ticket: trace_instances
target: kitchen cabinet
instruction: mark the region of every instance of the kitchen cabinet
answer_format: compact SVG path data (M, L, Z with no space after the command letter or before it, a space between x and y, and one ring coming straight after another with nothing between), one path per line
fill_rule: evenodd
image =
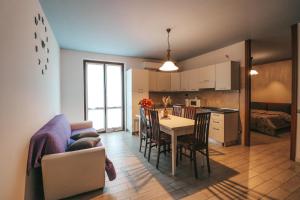
M165 72L149 71L149 91L155 91L153 92L159 91L157 92L164 91L170 91L171 89L171 77L170 73Z
M156 82L157 86L156 92L157 91L170 91L171 89L171 77L170 73L164 72L156 72L157 74L157 80L156 78L157 84Z
M240 67L238 62L230 61L226 62L224 62L222 63L216 64L216 84L215 89L218 90L237 90L239 89L240 79L240 73L239 69Z
M199 68L198 73L199 74L198 87L200 89L204 89L215 88L215 81L216 83L215 74L215 65L210 65L208 66L207 66Z
M180 84L180 90L183 91L188 91L189 89L189 78L188 74L189 76L189 71L183 71L182 73L181 71Z
M148 70L138 69L133 69L131 70L132 76L132 91L140 93L147 92L149 91L149 82L147 81L149 76L149 74Z
M149 83L148 81L149 85L149 91L157 91L157 72L153 71L149 71ZM145 80L147 80L146 78Z
M131 132L137 132L138 130L138 120L136 117L137 114L139 114L139 106L138 104L141 99L150 97L149 96L149 84L148 80L149 72L148 70L138 69L130 69L126 71L126 77L125 75L126 81L126 129Z
M209 132L209 138L223 144L224 146L228 146L237 143L238 139L238 112L231 112L229 113L211 113L210 123Z
M181 85L181 73L179 72L173 72L175 73L171 73L171 91L180 91Z
M187 79L189 80L188 83L188 91L198 91L199 89L200 72L200 68L196 69L190 70L187 71Z

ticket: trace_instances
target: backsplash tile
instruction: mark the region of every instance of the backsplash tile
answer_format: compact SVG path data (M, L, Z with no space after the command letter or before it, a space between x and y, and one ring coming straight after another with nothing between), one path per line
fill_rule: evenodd
M195 92L151 92L149 93L149 97L153 100L155 104L162 104L161 100L163 96L170 96L172 100L172 104L184 104L186 98L192 99L196 97L201 100L201 105L203 106L218 107L222 107L235 109L239 109L239 91L216 91L212 89L208 89L206 90L202 90Z

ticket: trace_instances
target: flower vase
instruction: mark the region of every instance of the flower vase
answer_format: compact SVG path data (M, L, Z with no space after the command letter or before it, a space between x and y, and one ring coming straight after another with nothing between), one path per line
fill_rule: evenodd
M168 109L167 111L166 106L163 111L163 117L166 118L168 117Z

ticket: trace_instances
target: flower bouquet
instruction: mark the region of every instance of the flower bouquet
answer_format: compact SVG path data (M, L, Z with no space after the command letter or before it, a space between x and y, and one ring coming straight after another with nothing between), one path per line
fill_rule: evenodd
M170 103L171 105L171 100L170 96L164 96L163 95L162 100L164 106L163 117L166 118L168 117L168 112L166 108Z
M154 103L152 99L143 98L143 99L139 101L138 105L139 105L143 108L144 108L148 109L153 107Z

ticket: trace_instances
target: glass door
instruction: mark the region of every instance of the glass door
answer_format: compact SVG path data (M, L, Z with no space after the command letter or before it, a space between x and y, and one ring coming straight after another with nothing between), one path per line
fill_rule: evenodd
M93 121L94 128L99 132L110 132L115 131L124 130L124 102L123 95L124 97L123 86L123 65L124 64L93 61L84 61L85 85L85 119Z

